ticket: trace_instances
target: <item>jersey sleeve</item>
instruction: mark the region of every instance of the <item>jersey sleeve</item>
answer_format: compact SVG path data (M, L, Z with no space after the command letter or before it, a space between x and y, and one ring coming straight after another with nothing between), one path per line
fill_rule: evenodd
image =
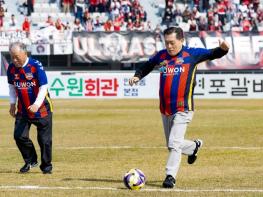
M36 61L37 77L38 77L39 85L40 86L48 84L46 73L44 70L44 69L41 62L37 61Z
M197 64L201 62L209 60L212 53L211 49L199 48L193 48L192 50L192 54L196 63Z
M150 57L148 61L149 61L150 64L157 65L160 58L160 54L158 53L154 55L155 56Z
M226 54L227 54L228 51L225 51L219 47L217 47L213 49L197 48L192 48L192 55L194 56L196 63L197 64L204 61L211 60L215 59L220 58Z
M159 53L157 53L157 54L149 58L149 60L137 69L134 76L139 78L140 79L144 78L147 75L151 72L158 63L159 55Z
M13 85L14 84L14 80L12 75L11 72L11 66L8 66L7 72L7 76L8 84L12 84Z

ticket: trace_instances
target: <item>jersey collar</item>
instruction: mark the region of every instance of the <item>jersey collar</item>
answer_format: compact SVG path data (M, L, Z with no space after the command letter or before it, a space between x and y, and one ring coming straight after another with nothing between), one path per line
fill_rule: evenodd
M184 50L185 46L183 44L182 47L180 51L175 55L172 55L174 56L169 55L168 51L166 49L167 54L172 58L178 57L182 52Z
M29 60L28 56L25 62L22 67L24 67L28 64Z

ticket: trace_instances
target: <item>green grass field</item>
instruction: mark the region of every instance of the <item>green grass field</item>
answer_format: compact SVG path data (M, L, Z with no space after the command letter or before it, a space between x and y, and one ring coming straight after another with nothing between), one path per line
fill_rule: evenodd
M165 190L160 187L165 176L164 170L167 154L158 105L158 100L54 100L53 159L54 170L52 175L43 175L39 168L33 168L28 174L18 174L19 169L24 163L13 139L13 128L14 120L8 113L9 107L8 100L1 99L0 105L0 196L86 196L90 197L97 196L141 196L145 197L166 196L263 196L263 142L262 138L263 130L263 100L196 100L195 105L196 109L194 117L187 131L187 138L191 139L200 138L204 140L204 145L198 156L197 162L193 165L188 165L184 155L177 179L176 189L171 190ZM147 185L140 191L130 191L125 188L122 181L123 174L131 168L139 168L144 172L147 178ZM39 147L36 140L36 130L33 126L30 133L39 153Z

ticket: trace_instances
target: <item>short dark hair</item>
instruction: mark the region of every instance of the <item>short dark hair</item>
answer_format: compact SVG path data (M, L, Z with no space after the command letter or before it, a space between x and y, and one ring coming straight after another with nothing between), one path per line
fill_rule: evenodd
M163 35L164 33L164 37L165 35L169 35L173 33L177 34L176 35L176 38L179 40L184 39L184 33L182 29L183 28L172 26L174 27L170 27L164 30Z

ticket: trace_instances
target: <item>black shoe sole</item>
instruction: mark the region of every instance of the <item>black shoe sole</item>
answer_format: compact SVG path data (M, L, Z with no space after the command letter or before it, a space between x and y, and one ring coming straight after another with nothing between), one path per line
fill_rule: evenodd
M170 186L172 185L164 185L163 183L163 188L170 189L174 188L174 185Z
M26 171L21 171L20 169L19 173L24 174L28 173L30 170Z
M194 141L196 143L196 147L193 154L188 156L188 161L187 159L188 164L192 164L196 161L197 157L197 153L202 146L203 145L203 141L199 139ZM199 146L197 143L197 141L200 141L201 143Z
M52 166L48 166L48 167L43 168L39 168L41 169L43 174L52 174Z
M42 171L43 174L52 174L52 171Z
M188 164L192 164L196 161L197 157L198 156L196 156L190 155L192 156L188 156Z
M167 177L171 175L168 175L164 181L162 185L164 189L165 188L171 189L174 188L175 184L175 179L170 177ZM171 180L172 179L174 180Z
M20 173L25 174L23 173L27 173L31 170L30 169L38 166L38 162L34 162L34 163L30 165L29 169L25 171L21 171L21 170L20 168Z

